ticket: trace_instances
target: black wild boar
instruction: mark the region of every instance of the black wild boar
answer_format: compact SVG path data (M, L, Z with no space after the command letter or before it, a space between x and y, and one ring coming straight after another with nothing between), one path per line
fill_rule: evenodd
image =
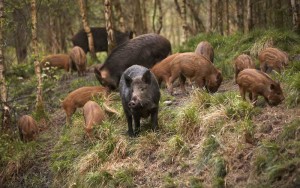
M128 132L129 136L133 136L139 132L140 125L140 121L141 117L145 118L151 115L152 130L156 130L158 126L158 112L160 96L160 92L158 83L155 77L152 72L148 69L142 66L137 65L133 65L126 70L122 75L119 88L122 101L123 108L127 119L128 125ZM132 118L134 121L135 129L133 132L132 123Z
M157 34L146 34L139 36L124 43L115 48L100 68L95 68L95 73L96 77L103 86L107 86L112 90L117 89L122 73L129 67L136 64L141 65L147 68L151 68L152 66L166 57L171 53L171 45L169 41L165 38Z
M106 53L108 49L107 34L106 28L102 27L91 27L91 31L93 36L95 52L99 52L106 51ZM84 51L86 53L89 51L87 34L85 32L82 28L81 30L72 37L72 39L71 39L74 46L80 46ZM128 40L132 38L132 32L128 32L124 33L116 30L114 30L114 34L116 39L116 44L119 45Z

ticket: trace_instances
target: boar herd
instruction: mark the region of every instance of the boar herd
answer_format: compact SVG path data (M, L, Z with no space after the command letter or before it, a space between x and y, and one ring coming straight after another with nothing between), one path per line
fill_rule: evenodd
M145 34L132 39L126 33L118 33L120 43L113 50L102 65L94 69L95 76L102 86L88 86L77 89L68 94L61 104L66 114L66 124L71 125L71 118L77 108L83 108L83 114L85 123L84 127L89 138L93 137L92 132L93 126L102 122L107 118L106 112L118 114L116 111L103 104L105 111L92 98L97 95L106 99L110 92L119 90L123 109L127 120L129 137L136 136L140 130L140 124L141 118L151 117L152 130L155 131L158 127L158 115L160 95L160 87L164 81L168 92L173 95L174 81L179 80L180 88L182 93L186 93L185 83L187 78L191 84L210 93L216 93L223 80L222 72L214 66L214 51L212 46L208 41L203 41L199 43L194 52L176 53L172 55L171 45L168 39L157 34ZM258 58L260 65L260 70L255 69L255 64L250 56L245 54L240 55L234 59L235 77L235 81L239 88L240 94L245 101L247 92L251 102L256 105L257 99L259 95L263 96L267 103L271 106L277 105L285 99L279 82L273 80L267 73L273 70L280 72L288 63L288 55L284 52L276 48L266 48L259 53ZM46 57L41 63L45 66L55 66L63 69L67 71L77 70L79 76L84 76L86 68L86 54L88 51L86 35L81 31L72 38L74 47L68 55L64 54L51 55ZM27 141L33 139L38 132L37 124L31 116L26 115L21 117L18 122L21 138L22 140ZM101 46L102 42L96 43L96 51L106 51L108 46ZM99 35L103 32L103 28L92 28L92 32Z

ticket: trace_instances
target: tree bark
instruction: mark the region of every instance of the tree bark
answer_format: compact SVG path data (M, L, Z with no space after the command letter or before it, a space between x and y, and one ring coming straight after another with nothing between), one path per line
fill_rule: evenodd
M209 0L208 7L208 32L212 32L212 12L213 4L212 0Z
M252 22L253 24L252 19L252 2L251 0L247 0L247 16L246 33L249 33L252 29L252 25L253 27Z
M178 0L174 0L176 7L176 9L182 21L182 25L184 33L183 36L184 36L183 39L184 39L183 42L186 42L188 38L189 29L191 32L191 29L188 24L187 22L186 7L186 0L182 0L182 4L180 8L180 6Z
M120 1L121 0L114 0L113 3L114 1L115 12L118 20L119 28L120 31L125 32L126 30L124 22L124 18L122 8Z
M11 125L11 118L10 107L8 106L7 99L7 90L5 78L4 73L5 69L4 62L4 57L3 53L4 47L3 37L4 23L4 5L2 0L0 0L0 84L1 100L3 108L2 111L2 119L1 125L2 123L2 129L7 130Z
M229 0L226 0L225 3L225 8L226 22L226 34L229 35L230 33L230 23L229 8Z
M153 30L155 33L160 34L161 30L163 26L163 21L162 8L161 1L159 0L154 0L154 8L152 20ZM155 26L157 24L155 24L156 22L156 11L158 7L159 12L158 21L158 26L159 24L157 31Z
M111 11L111 1L109 0L105 0L104 4L105 8L105 12L106 28L107 33L108 49L108 56L112 51L115 46L116 46L115 41L113 28L111 14L112 16Z
M42 92L42 83L41 68L40 63L38 60L38 50L37 31L37 15L36 2L35 0L31 0L31 13L32 25L31 29L32 35L32 45L34 65L35 69L35 73L37 77L38 82L37 89L36 107L36 111L40 116L41 117L45 117L44 104L43 105Z
M140 35L143 34L143 20L140 2L140 0L134 0L135 4L134 17L134 27L135 33L136 35Z
M216 4L217 17L217 21L216 28L217 26L217 31L222 35L224 34L223 23L223 4L222 0L218 0Z
M300 32L300 1L298 0L291 0L292 12L293 25L293 29L298 32Z
M195 5L191 2L193 1L186 1L186 3L189 8L190 9L194 19L196 21L197 25L197 30L201 32L205 32L205 27L203 23L198 14L198 11L195 9ZM193 34L195 34L194 32Z
M242 32L243 34L244 30L244 5L243 0L236 0L237 17L237 25L238 31Z
M81 18L82 18L83 27L85 31L87 34L88 42L89 46L89 50L92 58L93 60L97 61L97 58L95 52L94 45L94 41L92 33L90 27L89 27L86 15L86 7L84 1L85 0L78 0L79 5L80 9Z

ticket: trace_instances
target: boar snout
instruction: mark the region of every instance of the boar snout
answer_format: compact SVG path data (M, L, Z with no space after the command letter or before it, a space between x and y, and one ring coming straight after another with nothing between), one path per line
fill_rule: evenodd
M128 104L129 108L135 108L140 104L139 100L137 96L133 96L129 103Z

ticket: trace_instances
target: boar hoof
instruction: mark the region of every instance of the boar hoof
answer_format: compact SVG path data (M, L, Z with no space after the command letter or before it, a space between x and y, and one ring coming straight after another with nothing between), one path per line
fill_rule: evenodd
M130 138L131 137L135 137L135 133L134 135L133 131L127 131L127 132Z

